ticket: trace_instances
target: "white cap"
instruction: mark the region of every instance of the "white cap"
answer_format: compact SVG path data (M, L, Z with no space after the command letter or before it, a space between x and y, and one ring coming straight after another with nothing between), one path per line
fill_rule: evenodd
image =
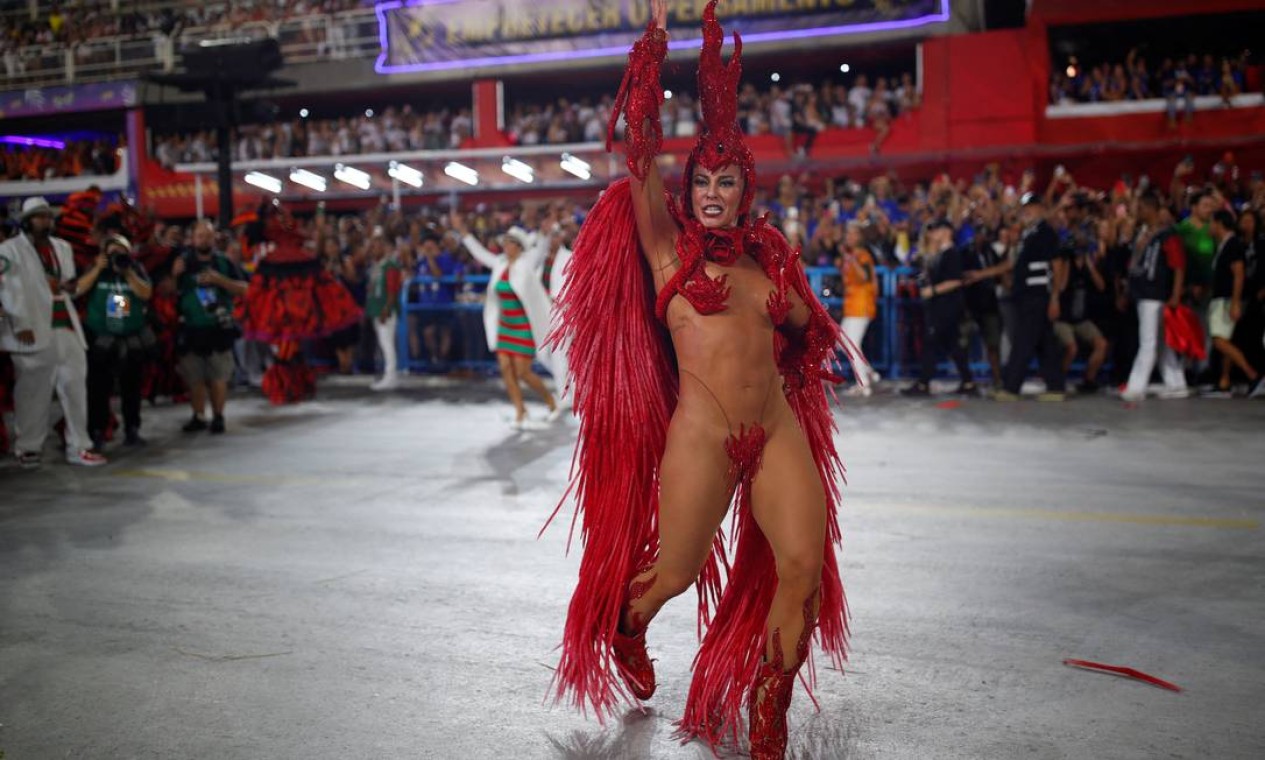
M514 239L524 249L531 247L533 240L533 235L523 228L517 225L512 227L503 234L501 238L508 237Z
M21 218L24 220L32 216L44 213L51 215L55 212L44 197L29 197L23 202L21 212Z

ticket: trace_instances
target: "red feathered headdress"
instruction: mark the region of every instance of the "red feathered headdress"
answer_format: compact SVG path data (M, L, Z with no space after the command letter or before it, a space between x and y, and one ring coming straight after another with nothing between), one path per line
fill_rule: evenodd
M698 139L687 161L683 181L683 206L693 216L690 188L695 168L701 167L714 172L732 164L740 170L744 183L744 192L739 211L740 220L747 216L754 198L756 177L753 158L737 120L737 95L741 72L742 41L738 32L733 32L734 52L727 64L720 58L725 32L715 18L716 0L709 0L703 15L703 39L698 72L698 95L702 109L702 124Z

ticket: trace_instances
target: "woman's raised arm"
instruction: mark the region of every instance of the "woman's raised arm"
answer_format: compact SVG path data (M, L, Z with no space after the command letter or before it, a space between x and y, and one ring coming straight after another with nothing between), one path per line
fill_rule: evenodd
M668 39L666 28L667 9L666 0L651 0L652 19L643 35L632 48L624 78L616 98L608 133L608 151L613 141L615 125L622 113L626 121L625 134L626 161L631 175L631 189L639 236L644 254L656 271L663 269L675 256L676 225L668 209L664 183L655 161L663 143L660 110L664 97L659 72L667 53Z

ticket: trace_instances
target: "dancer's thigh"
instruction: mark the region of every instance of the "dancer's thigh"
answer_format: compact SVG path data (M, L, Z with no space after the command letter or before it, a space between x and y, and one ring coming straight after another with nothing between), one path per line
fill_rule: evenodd
M826 537L826 509L825 492L809 446L799 426L791 418L770 434L764 453L762 466L753 483L752 502L753 515L773 550L780 577L804 580L820 577Z
M714 427L677 416L670 425L660 472L659 537L660 548L657 568L661 582L676 592L684 591L694 581L707 558L714 537L727 511L733 488L729 473L729 459L724 447L724 433L718 434Z

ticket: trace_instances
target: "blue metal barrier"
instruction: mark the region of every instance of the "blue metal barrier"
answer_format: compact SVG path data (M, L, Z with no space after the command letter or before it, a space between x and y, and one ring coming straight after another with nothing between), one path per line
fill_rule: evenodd
M413 372L443 372L457 369L496 372L496 358L487 348L482 322L483 302L489 279L488 274L471 274L436 278L425 274L408 280L401 292L401 318L398 325L397 343L401 366ZM907 267L895 268L878 267L879 287L878 313L868 332L862 347L872 366L887 378L900 378L915 375L918 368L917 353L921 345L921 303L910 288L901 286L914 278L916 270ZM834 267L807 267L806 271L810 286L837 321L842 316L841 273ZM431 362L428 356L414 356L410 349L410 331L418 331L414 341L426 354L421 332L432 323L438 330L453 330L453 354L447 361ZM449 285L454 290L452 302L438 302L422 297L425 290ZM987 367L979 341L974 339L970 351L973 369L986 373Z

